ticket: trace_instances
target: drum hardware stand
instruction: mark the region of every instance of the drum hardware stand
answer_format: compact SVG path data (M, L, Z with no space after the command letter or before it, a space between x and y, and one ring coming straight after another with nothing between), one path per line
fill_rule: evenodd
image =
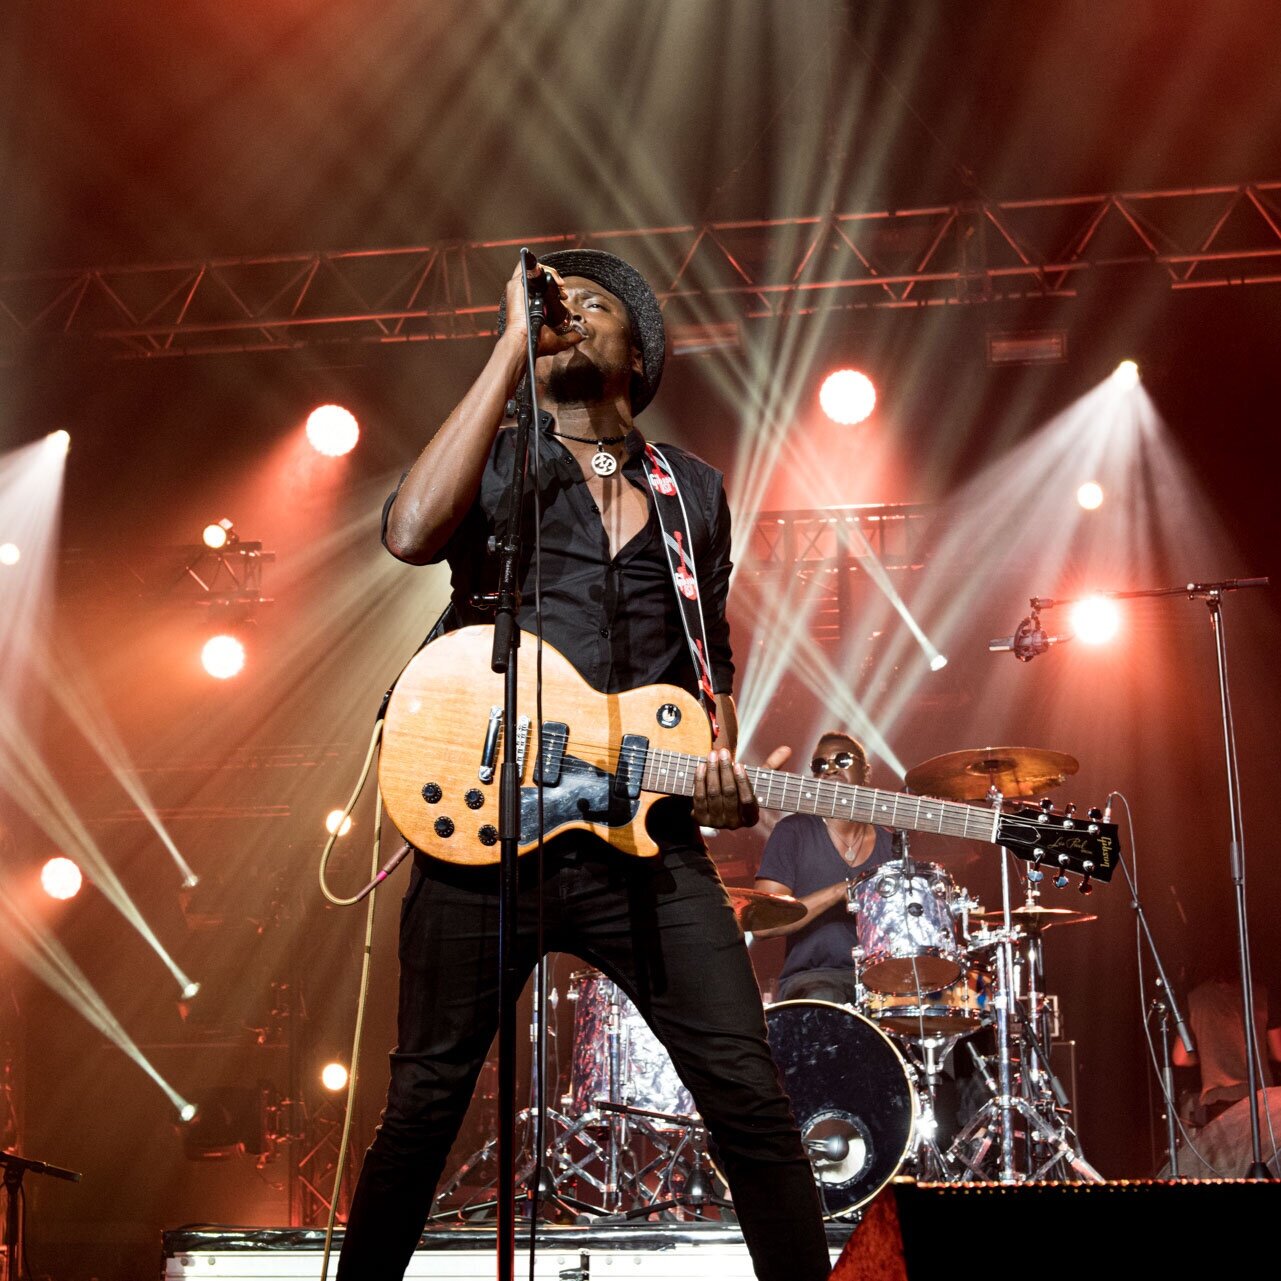
M723 1210L733 1208L729 1200L715 1195L712 1181L705 1166L706 1150L706 1128L698 1117L664 1112L597 1100L599 1109L617 1114L625 1123L636 1122L641 1132L658 1150L658 1155L646 1165L635 1170L627 1181L638 1204L611 1217L624 1221L645 1218L652 1214L677 1209L691 1210L700 1218L705 1207L713 1206ZM660 1167L664 1167L657 1194L665 1190L668 1195L663 1199L646 1202L643 1198L647 1192L643 1179ZM666 1122L680 1133L679 1139L673 1144L650 1121ZM679 1191L674 1184L674 1176L684 1173L684 1182ZM692 1161L683 1156L688 1148Z
M984 1068L983 1077L993 1095L958 1134L946 1156L959 1159L973 1172L992 1144L990 1126L995 1119L995 1138L999 1158L998 1179L1004 1185L1042 1176L1060 1158L1084 1180L1102 1182L1102 1178L1069 1141L1069 1132L1056 1115L1047 1118L1025 1098L1015 1094L1011 1015L1019 1015L1021 1037L1048 1071L1048 1059L1044 1056L1025 1011L1019 1011L1014 984L1014 941L1021 936L1014 930L1011 919L1010 852L1001 845L1001 881L1002 927L996 934L996 983L992 1003L996 1016L997 1074L995 1084ZM1029 1161L1035 1143L1039 1142L1052 1152L1049 1160L1035 1171L1019 1175L1015 1159L1015 1114L1026 1124ZM982 1155L968 1159L961 1156L965 1143L982 1136ZM1026 1090L1031 1083L1028 1056L1020 1056L1020 1088ZM1004 797L994 786L988 792L993 808L999 810Z

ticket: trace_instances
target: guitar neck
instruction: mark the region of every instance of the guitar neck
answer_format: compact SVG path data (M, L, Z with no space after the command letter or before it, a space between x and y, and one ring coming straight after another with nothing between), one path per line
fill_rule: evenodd
M996 844L1000 812L992 808L911 795L746 766L758 803L764 808L791 813L803 813L880 825L884 827L933 832ZM707 758L657 749L648 753L641 785L645 790L670 795L692 796L698 766Z

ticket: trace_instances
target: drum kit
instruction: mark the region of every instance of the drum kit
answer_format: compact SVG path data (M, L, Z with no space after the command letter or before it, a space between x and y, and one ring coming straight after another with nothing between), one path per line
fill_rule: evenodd
M894 859L864 872L847 893L847 908L856 918L852 1001L785 1000L766 1007L767 1035L802 1135L827 1218L857 1217L864 1205L900 1170L934 1181L1100 1180L1073 1133L1070 1100L1050 1066L1051 998L1046 998L1043 935L1050 928L1096 920L1095 915L1038 902L1040 870L1027 870L1023 903L1011 901L1010 854L1001 848L1001 907L987 911L937 863L913 860L905 832L898 832ZM544 1144L534 1141L538 1080L519 1119L526 1155L517 1182L537 1185L544 1205L621 1219L646 1217L660 1210L691 1218L728 1203L705 1128L663 1047L623 991L596 970L574 972L568 994L574 1010L569 1086L559 1109L546 1109ZM992 803L1037 796L1077 771L1077 761L1061 753L1023 748L991 748L937 755L906 774L909 791L944 799ZM745 933L788 924L804 916L804 905L789 897L730 886L727 891ZM485 1204L458 1200L463 1181L492 1156L493 1140L461 1165L438 1194L439 1218L485 1209ZM969 1109L939 1103L948 1076L970 1074Z

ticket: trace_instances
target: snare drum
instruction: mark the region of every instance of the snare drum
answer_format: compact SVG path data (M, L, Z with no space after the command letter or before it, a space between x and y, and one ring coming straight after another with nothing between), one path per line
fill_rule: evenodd
M938 991L922 994L892 994L868 991L860 1004L860 1011L886 1030L910 1038L962 1037L971 1034L990 1020L987 1010L987 980L983 971L975 967L951 985Z
M890 861L862 874L852 889L857 910L857 937L861 958L860 979L869 991L916 996L944 989L962 974L963 954L956 937L951 907L957 892L951 876L938 864L914 861L909 875L903 860Z
M684 1117L695 1115L692 1097L679 1078L664 1047L625 994L612 981L594 969L584 969L570 975L569 998L574 1004L570 1099L573 1112L580 1117L597 1111L597 1099ZM650 1117L649 1124L664 1129L663 1123Z

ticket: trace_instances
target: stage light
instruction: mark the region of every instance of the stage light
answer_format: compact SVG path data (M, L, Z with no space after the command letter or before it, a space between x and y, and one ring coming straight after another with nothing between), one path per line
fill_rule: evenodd
M202 532L202 539L206 547L212 550L220 550L231 542L238 541L238 536L234 533L232 521L228 518L224 518L218 522L207 525Z
M332 810L325 819L326 830L331 834L337 833L338 837L345 836L351 829L353 821L350 816L344 817L343 810Z
M64 856L57 856L46 861L41 870L40 876L42 888L49 897L62 901L69 900L79 892L83 883L83 877L79 867L74 861Z
M201 983L189 980L183 987L181 991L181 999L185 1001L192 1000L201 991Z
M221 634L208 639L202 648L201 655L201 662L204 669L210 676L220 680L229 679L239 674L244 667L246 658L244 646L240 640L231 635Z
M70 447L70 436L67 431L60 429L51 433L45 438L50 450L65 456Z
M1081 599L1071 607L1070 620L1075 637L1085 643L1095 645L1104 644L1115 637L1120 627L1120 611L1115 601L1108 598L1095 596Z
M948 658L939 652L931 658L929 666L932 671L936 672L940 671L948 665Z
M1104 498L1103 488L1096 482L1090 481L1082 484L1078 489L1076 497L1080 507L1086 510L1095 510L1101 506Z
M827 376L821 386L819 394L820 405L829 419L841 425L854 425L868 419L876 404L876 391L870 379L864 373L851 369L842 369Z
M183 1104L179 1110L179 1117L181 1122L185 1124L190 1124L195 1119L198 1114L198 1108L193 1104L188 1102Z
M314 449L327 456L334 457L345 455L355 447L359 437L359 428L356 418L347 409L335 404L328 404L317 407L308 417L306 427L307 439Z
M333 1093L338 1093L347 1087L349 1076L346 1066L336 1061L331 1061L322 1068L321 1075L321 1082L325 1089Z
M0 565L7 566L12 566L17 564L21 557L21 552L18 546L13 543L8 542L0 545Z
M1113 373L1112 378L1116 385L1123 390L1130 390L1137 386L1140 380L1140 372L1137 363L1131 359L1125 359L1120 362Z

